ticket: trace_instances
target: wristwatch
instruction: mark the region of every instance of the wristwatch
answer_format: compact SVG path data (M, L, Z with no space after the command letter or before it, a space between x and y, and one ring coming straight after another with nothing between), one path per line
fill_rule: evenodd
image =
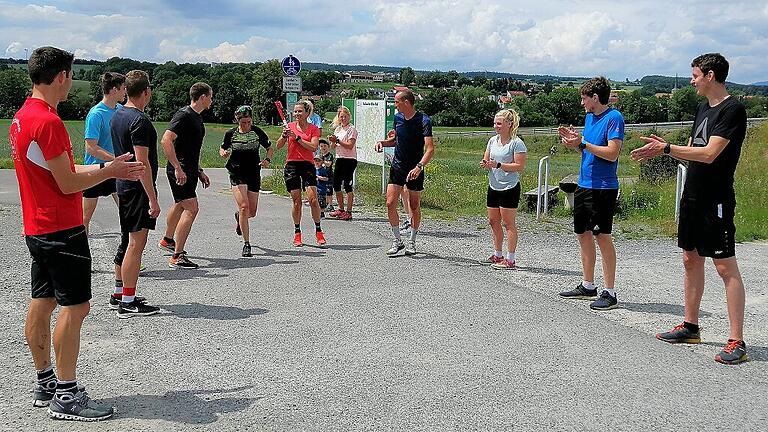
M264 160L269 163L271 163L271 159L269 157L265 157Z
M501 162L497 162L496 167L498 169L500 169L502 165L502 163Z
M424 168L424 163L423 165L420 161L416 166L420 168L422 171Z
M585 150L587 144L586 141L583 141L579 144L578 148L581 150Z
M663 153L668 155L669 153L670 155L671 148L671 144L667 142L663 150Z

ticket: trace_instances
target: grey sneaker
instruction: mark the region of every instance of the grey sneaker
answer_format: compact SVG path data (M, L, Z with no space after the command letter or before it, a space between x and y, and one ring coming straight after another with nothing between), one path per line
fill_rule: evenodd
M405 255L415 255L417 252L414 240L410 240L406 243L405 248Z
M618 307L618 302L616 296L612 296L607 290L603 290L599 298L590 304L590 308L594 310L598 310L603 311L610 310L614 309Z
M732 365L738 364L749 360L744 341L729 339L723 350L715 356L715 361L725 364Z
M108 406L100 405L92 401L85 392L79 391L75 394L69 393L64 393L53 398L50 403L48 410L49 416L54 419L82 421L90 422L103 420L111 417L114 413L114 407Z
M571 299L595 299L597 296L597 289L587 289L580 283L577 287L573 289L568 291L564 291L559 293L560 297Z
M33 391L33 407L41 408L42 407L48 407L52 399L54 398L57 381L55 379L51 382L53 389L37 384ZM77 387L78 391L85 393L86 391L83 385L78 384Z
M392 247L386 251L386 255L391 256L395 255L401 250L405 248L405 247L404 243L400 240L395 240L393 243Z

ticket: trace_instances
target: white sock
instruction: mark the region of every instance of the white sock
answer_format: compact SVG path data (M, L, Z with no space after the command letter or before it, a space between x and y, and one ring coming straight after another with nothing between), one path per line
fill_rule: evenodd
M507 252L506 259L513 262L515 261L515 253L511 252Z
M412 227L411 229L410 236L410 240L411 242L415 242L416 236L418 231L417 229Z
M390 227L392 228L391 229L396 241L400 242L401 240L401 238L399 226L395 225Z
M503 256L502 252L499 250L498 250L494 252L494 256L498 258L502 258Z
M582 281L582 286L583 284L584 288L591 290L595 289L595 286L593 282L586 281Z
M615 289L611 288L605 288L605 292L606 290L612 297L616 298L616 294Z

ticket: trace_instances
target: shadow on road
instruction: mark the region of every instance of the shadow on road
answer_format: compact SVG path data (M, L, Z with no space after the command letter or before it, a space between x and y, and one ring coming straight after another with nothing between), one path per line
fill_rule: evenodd
M116 418L146 419L166 420L173 423L196 424L209 424L217 422L222 414L246 410L255 402L264 398L264 396L250 397L221 397L232 393L241 392L249 393L253 386L246 386L230 389L206 390L169 391L162 395L148 395L140 394L101 399L97 402L115 406L117 410Z
M569 270L553 268L538 267L526 266L517 266L518 271L539 274L553 274L563 276L582 276L582 272L580 271Z
M454 231L419 231L418 234L420 236L430 237L444 239L452 239L471 238L475 238L479 235L469 233Z
M296 247L290 250L277 250L266 248L262 246L258 245L252 245L254 249L260 249L264 251L264 255L272 257L290 256L297 257L321 257L325 255L321 252L317 252L309 250L303 247ZM315 247L315 249L323 249L321 248ZM304 246L310 246L309 244Z
M620 306L625 309L635 312L648 313L653 313L673 315L683 317L684 315L684 306L681 304L672 304L655 302L645 303L620 302ZM702 310L700 312L700 317L704 317L707 318L712 316L712 313Z
M354 221L372 222L377 223L384 223L388 224L388 219L385 217L354 217Z
M209 261L209 264L204 267L208 268L229 269L260 267L265 267L273 265L287 265L296 264L300 261L292 260L277 260L256 255L252 257L226 258L202 258Z
M486 266L475 259L471 259L457 256L442 256L430 253L420 252L415 255L409 257L416 260L433 259L437 259L442 260L453 263L468 266L479 267ZM397 255L390 258L406 257L406 255Z
M768 362L768 347L749 345L747 342L747 351L750 361L759 362ZM716 342L702 342L703 345L713 346L722 348L726 345L724 343Z
M214 274L202 267L198 269L173 269L169 268L165 270L149 270L141 273L139 277L145 277L154 279L171 280L187 280L199 278L208 279L220 279L228 276L225 274Z
M324 247L327 249L335 250L352 251L359 251L375 249L381 247L381 245L355 245L333 244L329 244Z
M261 308L245 309L232 306L209 305L193 302L188 304L168 305L158 305L163 309L171 313L167 315L173 315L180 318L198 318L218 320L231 320L246 319L254 316L266 314L269 310Z

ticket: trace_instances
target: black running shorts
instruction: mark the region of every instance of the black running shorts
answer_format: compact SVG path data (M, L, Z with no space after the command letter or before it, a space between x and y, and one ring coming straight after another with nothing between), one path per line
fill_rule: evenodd
M409 191L421 192L424 188L424 183L425 177L423 169L416 179L406 181L408 172L394 167L390 167L389 178L389 184L394 184L400 186L406 186Z
M735 226L734 222L735 210L735 202L725 203L698 203L687 200L681 200L680 207L680 214L678 228L678 246L687 251L696 250L700 256L718 259L729 258L735 256Z
M353 192L353 184L352 186L354 172L357 166L357 160L349 158L337 158L336 161L333 180L333 190L341 193L343 185L343 190L348 193Z
M90 188L83 190L83 198L96 198L109 196L114 193L116 193L116 179L108 179Z
M238 172L229 171L229 177L231 186L246 185L249 192L254 192L258 193L260 190L261 179L260 176L260 169L240 173Z
M121 232L137 232L146 229L154 230L156 225L156 218L150 217L149 212L150 207L148 197L143 189L135 189L118 194L118 207Z
M91 255L84 225L77 227L43 235L27 236L25 239L32 258L31 273L31 284L32 298L49 298L54 297L60 306L70 306L80 304L88 301L92 298L91 287Z
M316 187L317 185L316 170L314 164L308 161L289 161L285 163L284 172L284 176L286 188L287 191L299 190L306 186Z
M618 194L618 189L593 189L577 187L574 196L574 207L573 211L574 219L574 232L577 234L582 234L587 231L592 231L593 235L608 234L612 233L612 222Z
M187 179L183 185L178 185L177 183L174 167L170 165L166 167L166 173L174 201L177 203L187 199L196 198L196 189L199 178L199 174L197 171L193 172L185 172Z
M489 185L487 192L487 208L500 208L517 209L519 204L521 189L520 183L518 181L517 185L512 188L500 191L494 190Z

